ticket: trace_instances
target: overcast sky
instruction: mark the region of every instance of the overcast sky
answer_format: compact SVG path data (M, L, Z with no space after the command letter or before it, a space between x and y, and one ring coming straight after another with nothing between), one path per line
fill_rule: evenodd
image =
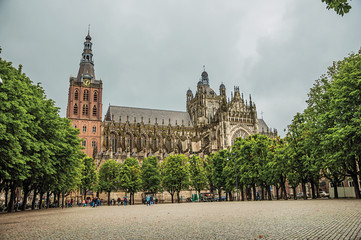
M240 0L215 1L211 0L167 0L89 1L0 0L0 45L3 49L0 57L12 62L14 66L23 65L23 70L35 83L41 82L48 97L54 100L61 109L60 115L65 117L70 75L77 76L84 40L90 23L94 57L96 78L103 80L103 116L109 104L114 105L185 111L186 99L186 91L190 88L194 94L204 64L209 75L211 87L219 94L219 85L223 82L227 89L227 95L230 96L234 86L238 86L245 96L252 95L252 99L256 104L259 118L263 117L269 127L276 128L283 137L283 130L291 121L296 112L301 112L306 106L307 93L314 82L321 74L325 73L333 61L340 60L351 52L357 52L361 46L361 1L351 1L352 8L349 14L341 17L319 0L254 0L250 1Z

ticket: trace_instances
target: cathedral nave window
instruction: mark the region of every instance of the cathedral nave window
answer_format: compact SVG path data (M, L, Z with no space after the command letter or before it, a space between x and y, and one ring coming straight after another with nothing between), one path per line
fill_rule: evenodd
M94 97L93 98L95 103L97 100L97 96L98 98L97 93L98 92L94 92Z
M74 106L74 112L73 110L75 116L76 115L78 114L78 106L76 103Z
M96 133L96 127L94 125L92 129L93 133Z
M97 115L97 109L95 104L93 107L93 110L92 115L95 116Z
M83 100L86 101L88 101L89 97L89 91L88 90L84 90Z
M83 132L86 132L87 128L86 126L83 126Z
M92 147L95 147L96 145L96 141L92 141Z
M77 100L78 100L78 97L79 93L77 89L76 88L74 95L74 99Z
M86 141L83 141L82 144L83 147L86 147Z
M88 115L88 106L89 105L85 104L83 106L82 114L84 115Z

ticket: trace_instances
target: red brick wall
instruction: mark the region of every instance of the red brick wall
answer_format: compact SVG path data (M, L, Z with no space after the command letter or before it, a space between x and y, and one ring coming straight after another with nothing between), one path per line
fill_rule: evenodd
M68 100L67 113L67 117L72 121L72 125L80 130L79 138L84 139L86 145L84 151L88 156L93 157L93 149L92 142L96 142L95 143L99 152L101 148L101 132L102 110L102 88L79 86L73 85L72 80L69 87ZM88 105L88 111L87 115L83 115L83 107L84 103ZM84 100L84 91L88 89L88 100ZM77 104L78 108L77 114L74 114L74 105ZM97 112L95 116L93 116L93 106L96 106ZM78 90L78 100L75 99L75 91ZM97 101L94 101L94 93L97 92ZM86 131L82 131L85 126ZM93 127L95 127L95 132L93 132Z

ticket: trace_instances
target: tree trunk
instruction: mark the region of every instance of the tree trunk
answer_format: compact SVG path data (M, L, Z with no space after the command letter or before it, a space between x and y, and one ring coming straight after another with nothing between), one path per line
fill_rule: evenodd
M307 183L303 182L300 184L302 185L303 197L304 200L307 200L306 185L306 184Z
M26 209L27 200L29 192L29 190L28 186L25 185L23 188L24 192L23 200L21 208L22 211L25 211Z
M241 188L241 201L244 201L244 187L242 183ZM237 198L237 200L238 200L238 199Z
M39 204L38 209L42 209L42 203L44 192L41 191L40 194L38 204Z
M32 203L31 209L34 210L35 208L36 201L37 191L38 190L34 189Z
M174 192L169 194L171 195L171 202L174 203Z
M221 191L223 190L219 189L218 188L219 201L221 201L221 195L222 197Z
M84 200L86 200L86 197L87 193L86 189L84 189Z
M265 190L264 192L264 187L262 184L261 189L261 200L264 200L265 198L265 192L264 194Z
M319 188L319 184L316 184L315 182L316 196L318 198L320 198L320 194L319 191L320 193Z
M288 200L288 196L285 185L285 182L283 182L281 186L281 190L283 193L283 198L284 200Z
M252 191L250 187L246 187L246 197L248 201L252 200Z
M8 194L9 190L7 186L5 189L5 206L7 209L8 205Z
M256 201L256 188L255 184L252 185L253 191L253 200Z
M271 188L269 184L267 187L268 195L268 200L272 200Z
M228 195L230 201L234 201L233 200L232 192L229 192Z
M65 193L66 192L62 191L62 208L64 208L64 197Z
M60 207L60 193L61 195L60 190L57 194L57 202L56 206L57 208Z
M11 183L10 190L10 200L8 206L8 212L12 212L14 209L15 194L15 190L16 188L15 183Z
M339 198L338 195L337 182L336 181L332 181L332 183L334 187L334 198L337 199Z
M360 199L361 198L360 193L359 185L358 181L357 174L351 174L352 180L353 178L354 187L355 195L356 199Z
M178 203L180 203L180 191L177 191L177 195Z
M110 206L110 191L108 191L108 206Z
M296 187L292 187L293 191L293 196L294 194L293 198L294 196L294 200L298 200L297 199Z
M311 185L312 199L316 199L316 195L315 188L314 180L311 180Z
M47 208L49 208L50 202L50 193L48 190L47 194L46 207Z
M279 196L279 187L277 183L276 188L276 199L279 200L280 199ZM282 197L282 189L281 191L281 199Z

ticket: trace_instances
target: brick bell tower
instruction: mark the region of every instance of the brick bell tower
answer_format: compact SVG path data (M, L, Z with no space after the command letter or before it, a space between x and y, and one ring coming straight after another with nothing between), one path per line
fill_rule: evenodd
M82 146L85 147L84 152L89 156L94 158L101 148L101 133L102 111L102 80L95 80L95 75L92 48L92 44L89 29L88 34L85 38L84 47L77 77L70 77L70 83L68 95L67 118L71 120L74 128L80 129L79 137L83 139Z

